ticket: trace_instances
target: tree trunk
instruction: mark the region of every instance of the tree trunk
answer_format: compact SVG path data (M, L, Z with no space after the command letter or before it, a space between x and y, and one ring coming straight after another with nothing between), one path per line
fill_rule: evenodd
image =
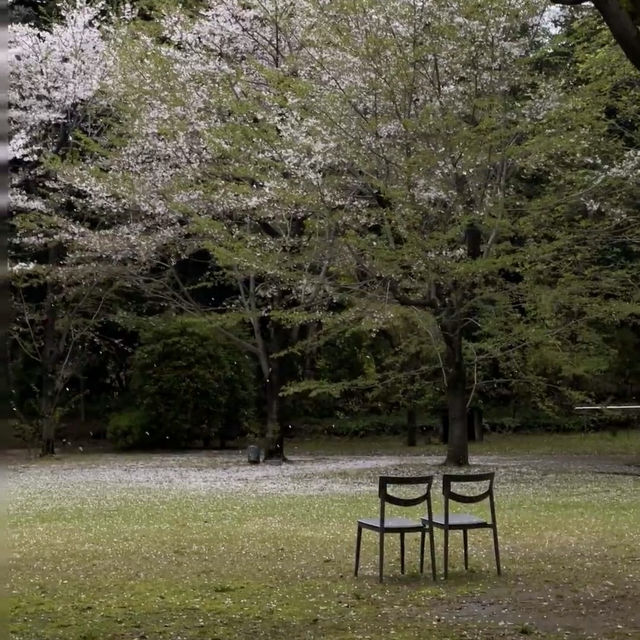
M620 0L594 0L594 4L600 13L615 39L620 46L630 62L640 71L640 29L634 22L632 15L633 7L631 2L625 3ZM636 4L636 10L639 8Z
M45 303L44 334L44 339L41 364L42 368L42 380L40 404L40 414L42 426L42 442L41 452L42 456L55 454L55 422L54 418L55 406L55 368L57 357L56 332L56 314L51 291L49 291ZM49 253L52 264L56 252L50 249Z
M412 447L416 446L417 442L417 414L415 406L410 406L407 410L407 446Z
M264 447L265 453L264 460L284 460L284 440L279 418L279 404L280 382L277 362L272 361L269 377L266 382L266 405L267 409L265 441Z
M41 456L55 455L55 423L53 417L45 417L42 421L42 437Z
M447 380L447 402L449 417L449 426L447 456L445 464L462 466L469 464L468 449L468 438L466 408L466 394L464 368L449 373Z
M449 422L447 456L444 464L451 465L463 466L469 464L466 395L466 383L465 366L462 349L462 331L455 314L446 330L442 332L446 346L445 363L447 387L446 392Z
M79 376L80 390L80 419L83 424L86 422L85 395L84 374Z
M41 440L41 456L46 456L55 454L55 435L56 427L54 415L55 408L54 403L53 375L47 367L43 372L42 393L40 405L41 427L42 425Z

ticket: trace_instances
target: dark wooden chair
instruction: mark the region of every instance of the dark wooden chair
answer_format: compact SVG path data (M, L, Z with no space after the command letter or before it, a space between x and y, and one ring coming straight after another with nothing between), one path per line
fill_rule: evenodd
M400 550L401 574L405 573L405 533L420 533L421 537L420 546L420 572L424 573L424 559L425 537L429 533L431 563L433 579L436 580L435 551L433 530L430 526L422 524L419 520L413 520L401 517L387 517L385 508L387 504L405 507L418 506L421 502L426 504L426 521L430 522L433 516L431 498L431 489L433 481L433 476L416 476L412 477L398 476L380 476L379 481L380 517L359 519L357 523L357 533L355 563L355 576L358 576L362 530L367 529L379 533L379 581L383 582L384 540L386 534L398 534L400 538ZM422 487L420 494L414 497L405 498L392 495L388 489L390 485L414 485Z
M461 530L463 535L464 561L465 570L468 570L468 531L472 529L480 529L487 528L492 530L496 566L498 575L501 574L500 561L493 486L495 472L475 474L443 474L444 515L436 515L432 519L422 518L423 523L428 526L444 529L444 578L448 576L449 531ZM450 512L450 502L455 502L467 504L477 503L489 499L490 521L471 514ZM482 483L488 481L488 489L470 495L459 493L454 490L457 485L473 483Z

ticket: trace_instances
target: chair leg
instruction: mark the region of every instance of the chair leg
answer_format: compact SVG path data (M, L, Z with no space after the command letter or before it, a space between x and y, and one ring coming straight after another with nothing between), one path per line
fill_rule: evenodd
M354 574L357 578L358 575L360 556L362 529L359 525L357 531L356 547L355 558L355 569Z
M425 541L425 537L426 533L424 527L421 532L420 549L420 573L423 574L424 572L424 563Z
M432 577L435 582L437 580L435 548L434 533L433 527L430 527L429 534L430 551L432 572Z
M379 537L379 582L382 583L383 581L383 574L384 552L384 533L380 530Z
M449 533L448 528L444 527L444 574L445 580L448 576L448 567L449 537Z
M494 525L492 528L493 532L494 546L495 558L496 562L497 574L501 575L500 557L499 552L498 538L497 527Z
M468 531L465 529L462 530L463 536L464 559L464 566L465 570L468 570Z
M401 574L405 574L405 533L400 533L400 550L401 570Z

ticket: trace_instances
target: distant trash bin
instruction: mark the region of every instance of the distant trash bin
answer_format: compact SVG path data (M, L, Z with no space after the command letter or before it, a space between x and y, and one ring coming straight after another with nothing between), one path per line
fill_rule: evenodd
M260 463L261 455L261 451L259 446L255 445L250 445L247 450L248 462L254 464Z

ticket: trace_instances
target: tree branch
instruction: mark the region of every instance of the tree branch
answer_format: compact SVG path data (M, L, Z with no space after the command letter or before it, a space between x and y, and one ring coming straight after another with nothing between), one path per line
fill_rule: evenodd
M592 0L593 4L602 16L604 21L628 59L636 68L640 71L640 30L634 21L629 11L625 8L620 0ZM584 4L589 0L552 0L555 5L576 6Z
M640 71L640 29L634 23L629 11L624 8L619 0L594 0L594 4L600 13L615 39L618 43L629 60Z

